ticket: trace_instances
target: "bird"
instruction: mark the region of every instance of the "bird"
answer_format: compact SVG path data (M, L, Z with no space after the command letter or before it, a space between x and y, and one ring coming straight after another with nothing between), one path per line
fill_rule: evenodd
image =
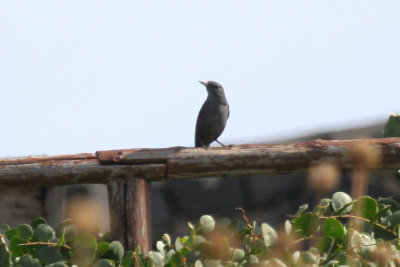
M198 81L206 87L208 95L199 112L196 123L195 134L195 147L201 147L208 148L210 144L214 141L218 142L220 145L225 146L221 143L217 139L223 131L226 125L226 123L229 117L229 106L222 85L217 82L213 81Z

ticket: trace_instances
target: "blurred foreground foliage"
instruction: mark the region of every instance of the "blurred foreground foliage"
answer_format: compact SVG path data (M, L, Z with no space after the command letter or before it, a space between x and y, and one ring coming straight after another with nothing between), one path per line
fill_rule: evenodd
M43 218L37 218L29 224L22 224L14 228L4 224L0 224L0 267L54 267L77 266L81 267L182 266L206 267L211 266L400 266L400 204L391 198L373 198L365 195L354 200L344 192L337 192L330 198L321 199L318 205L311 211L307 205L301 206L295 215L289 216L283 227L277 230L267 224L250 221L243 209L239 209L242 219L233 221L225 217L216 221L209 215L202 216L197 224L188 223L188 235L172 240L167 233L156 244L156 249L145 255L138 247L135 251L126 251L118 241L109 241L109 234L102 235L97 231L81 232L67 219L54 231Z

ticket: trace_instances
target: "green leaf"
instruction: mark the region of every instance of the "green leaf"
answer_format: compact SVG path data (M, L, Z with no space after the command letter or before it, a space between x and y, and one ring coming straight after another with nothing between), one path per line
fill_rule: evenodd
M176 253L174 249L170 249L165 253L164 258L165 263L169 263L174 255Z
M192 223L188 222L188 226L190 230L190 234L193 235L195 235L196 231L195 228Z
M38 249L36 256L41 262L42 263L46 265L49 264L61 261L63 260L62 256L60 252L59 247L46 247L46 246Z
M20 258L18 262L18 266L25 267L42 267L42 266L39 260L37 259L32 258L32 256L28 254L26 254Z
M400 223L400 210L396 211L389 217L390 224L391 223L393 225Z
M61 262L54 263L46 266L47 267L70 267L63 261L59 261Z
M85 267L90 265L94 261L95 257L95 253L97 249L97 245L96 238L93 236L89 234L80 234L75 237L75 238L72 245L73 256L72 260L74 264L78 265L80 267Z
M390 114L389 118L385 126L383 136L386 137L400 137L400 114Z
M367 234L361 233L360 233L357 231L353 231L351 236L349 239L350 245L353 247L360 247L361 249L361 253L363 253L363 251L369 253L369 252L373 252L375 250L376 240L371 236Z
M194 243L195 239L195 235L194 234L189 236L186 238L185 246L186 245L188 247L192 247Z
M134 258L134 252L132 251L128 251L123 258L123 259L121 263L122 267L134 267L135 262L133 256Z
M391 211L393 211L400 210L400 203L395 200L391 197L384 198L380 197L378 198L378 202L379 204L383 204L390 205L391 207Z
M33 236L33 230L31 226L27 224L20 224L17 228L17 233L18 237L25 241L29 241Z
M179 252L178 252L173 255L172 256L169 262L169 265L172 266L182 266L182 257ZM128 266L124 266L122 267L126 267ZM129 267L131 267L130 265Z
M240 236L244 238L246 236L250 234L251 234L251 229L247 226L243 226L240 230L239 232Z
M329 218L325 220L322 226L322 229L325 237L330 237L344 241L345 239L345 232L344 227L340 221L335 218Z
M171 244L171 239L169 235L165 233L164 235L163 233L162 240L162 241L165 245L170 246Z
M6 224L0 224L0 234L5 234L6 232L10 230L10 226Z
M257 264L259 263L259 261L258 257L254 255L250 255L249 257L249 261L250 265Z
M209 233L214 230L215 226L215 221L213 217L209 215L204 215L200 217L199 222L199 230L203 233Z
M380 204L378 206L378 212L374 215L375 219L379 219L383 217L386 217L390 211L390 205Z
M319 203L314 209L314 213L320 215L325 214L326 212L329 208L332 201L330 200L332 199L324 198L322 199L321 199Z
M153 251L150 251L148 254L148 256L152 264L152 266L161 267L164 265L163 262L163 257L161 253Z
M358 198L354 204L353 209L354 214L360 217L371 219L374 217L378 210L378 206L376 200L368 196L363 196L359 198Z
M255 240L249 244L251 249L251 254L256 255L261 255L265 253L266 249L265 249L266 247L264 241L264 239L257 239ZM248 244L248 241L245 241L246 244Z
M79 232L77 228L73 225L69 225L64 229L65 233L65 237L64 235L65 242L69 243L73 241L78 234Z
M40 217L39 217L35 219L30 223L30 224L34 230L38 225L43 224L47 224L47 222L44 218Z
M300 234L304 236L308 236L314 234L318 229L319 223L319 219L317 215L310 213L312 212L303 213L300 217L295 219L294 226L295 230L300 232Z
M301 253L301 258L306 262L312 264L316 264L318 259L317 260L318 256L313 253L309 251L304 251L306 252Z
M178 237L177 239L176 237L175 244L176 251L179 251L184 248L183 244L181 243L184 242L180 240L182 239Z
M24 240L23 240L16 236L15 236L11 238L10 243L10 251L11 251L13 256L18 257L24 255L24 249L18 244L22 244L25 243Z
M232 253L232 257L234 261L238 261L242 260L245 256L245 254L244 250L243 250L239 248L234 248L236 249L233 249Z
M122 245L119 241L114 241L110 243L105 253L104 253L103 257L114 261L117 265L119 265L123 257L124 253L124 249Z
M65 243L64 235L63 235L58 239L57 246L60 247Z
M292 231L292 227L293 229L291 222L288 220L286 220L285 223L285 232L286 234L290 234Z
M58 241L58 246L62 246L66 241L68 243L74 239L77 234L78 230L77 231L76 227L71 224L73 222L69 219L66 219L57 227L56 232L56 236L59 240Z
M327 207L331 204L332 200L328 198L324 198L320 200L319 205L323 207Z
M337 212L342 210L343 208L343 212L350 212L352 208L352 205L349 204L352 202L352 198L347 194L343 192L337 192L333 194L332 201L332 205L333 209Z
M267 223L263 223L261 226L265 247L269 248L268 247L275 243L278 238L277 232L269 225Z
M196 235L195 237L194 235L194 238L192 246L193 248L197 248L199 246L203 243L207 242L207 241L204 237L200 235Z
M105 259L101 259L97 261L96 262L93 266L94 267L115 267L115 265L111 260Z
M0 235L0 266L9 267L11 263L10 258L11 260L10 254L8 250L7 245L2 235Z
M54 239L55 235L55 233L51 226L50 226L46 224L40 224L35 227L33 238L35 240L44 242L48 242Z
M65 228L70 225L72 224L72 220L71 219L67 219L63 221L62 221L58 227L57 226L56 232L56 236L57 238L61 238L64 234L65 232Z
M64 246L60 246L62 247L59 247L61 255L62 255L63 259L69 262L70 260L71 262L72 256L72 251L71 249Z
M110 244L107 242L100 242L99 244L98 242L97 250L99 254L100 255L102 256L107 250Z
M295 215L299 216L300 215L306 210L307 210L308 206L308 204L303 204L305 205L301 205Z
M318 240L317 244L316 242L316 246L321 252L325 252L329 254L332 249L334 244L335 244L335 240L333 237L327 236L325 236Z
M16 228L12 228L8 230L8 232L7 230L5 234L9 241L10 240L15 236L18 236L18 232Z

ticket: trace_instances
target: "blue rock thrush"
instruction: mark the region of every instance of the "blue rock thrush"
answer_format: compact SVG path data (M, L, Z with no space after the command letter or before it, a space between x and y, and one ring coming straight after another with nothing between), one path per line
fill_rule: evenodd
M208 147L214 140L223 146L225 146L216 139L220 136L224 129L229 115L229 106L225 96L223 87L218 83L214 81L210 81L206 82L201 81L199 82L206 87L208 94L207 98L201 108L197 118L195 134L195 147Z

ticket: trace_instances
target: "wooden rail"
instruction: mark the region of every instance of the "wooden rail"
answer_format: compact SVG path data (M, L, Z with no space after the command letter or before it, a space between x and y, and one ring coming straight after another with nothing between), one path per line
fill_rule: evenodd
M166 179L178 179L212 177L230 177L287 173L305 172L311 164L327 160L334 161L344 169L352 169L354 163L348 153L348 148L361 141L367 143L380 154L380 163L374 166L375 169L400 169L400 138L383 138L381 139L346 140L315 140L301 143L260 145L246 145L211 148L207 149L199 148L176 147L161 149L136 149L99 151L94 154L87 153L83 154L5 159L0 160L0 185L16 186L23 185L44 186L77 184L84 183L100 183L107 184L110 208L111 228L114 240L119 240L129 249L134 249L139 244L144 251L150 251L151 220L150 215L150 195L151 181L160 181Z

